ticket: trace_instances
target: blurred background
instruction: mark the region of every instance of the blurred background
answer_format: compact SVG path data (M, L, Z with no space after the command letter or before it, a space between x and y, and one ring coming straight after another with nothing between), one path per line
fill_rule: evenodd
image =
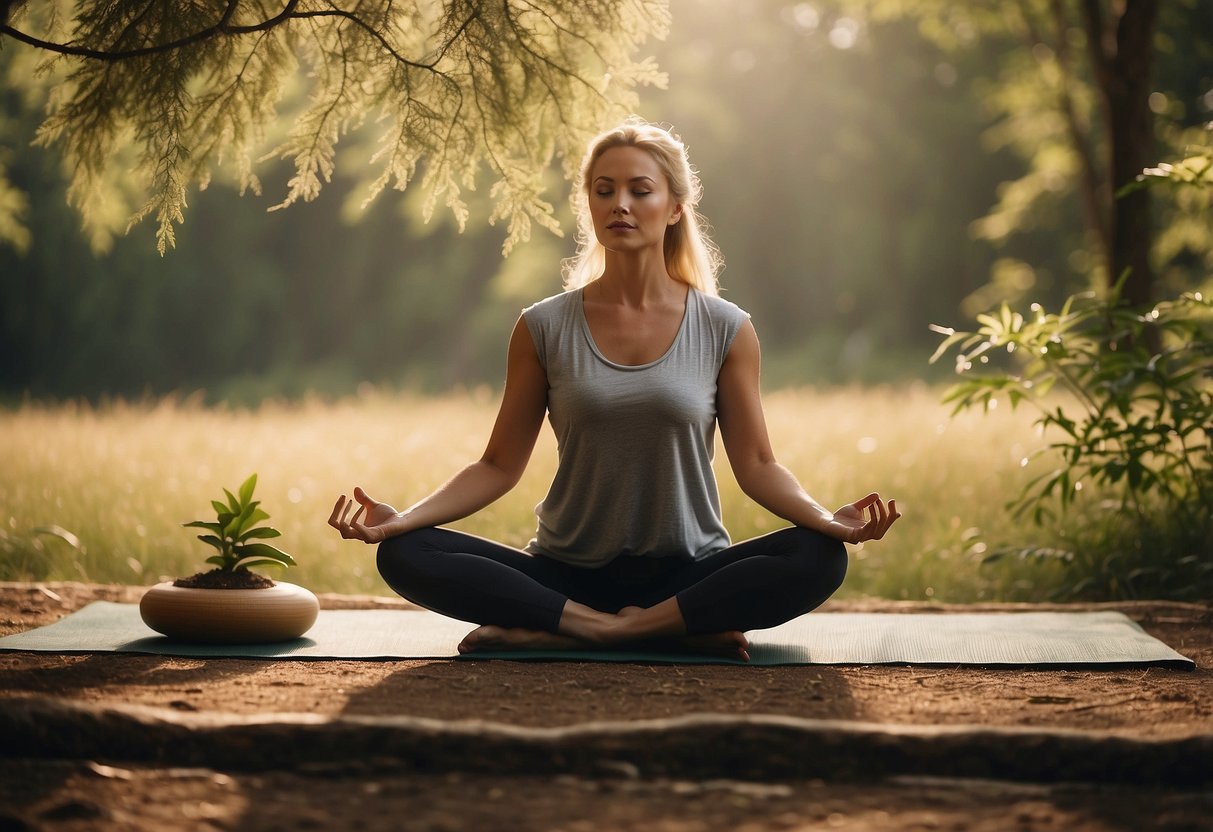
M1103 443L1063 458L1064 431L1041 429L1039 411L985 403L957 416L941 399L954 361L928 362L941 337L929 325L973 330L973 317L1002 303L1055 310L1074 292L1106 290L1119 263L1134 263L1150 304L1189 290L1213 291L1213 188L1203 166L1213 165L1213 11L1208 0L1045 0L946 2L942 0L672 0L669 38L644 45L668 75L667 88L643 87L637 113L680 133L704 182L703 207L725 256L724 295L752 313L763 343L767 419L781 458L823 502L840 504L877 488L906 512L889 543L856 548L845 594L958 601L1141 597L1208 599L1213 577L1208 511L1211 407L1205 375L1209 309L1198 308L1173 360L1168 414L1130 424L1119 469L1156 472L1136 483L1082 467L1108 460ZM65 199L70 173L59 155L32 146L54 78L32 74L31 50L0 39L0 294L0 580L74 580L145 583L194 572L204 555L184 523L211 499L259 471L259 492L300 566L289 578L322 591L387 593L364 549L341 540L325 523L337 494L357 483L402 508L432 490L484 447L503 375L506 338L521 308L561 289L560 261L574 252L567 180L557 168L546 173L546 199L558 206L564 237L541 230L503 259L506 228L488 225L490 178L469 195L470 220L462 235L449 211L425 221L422 190L385 191L363 211L377 138L370 128L342 137L334 178L315 199L276 212L294 172L291 161L261 165L262 195L244 194L220 177L191 194L175 246L160 257L152 219L123 234L128 214L144 199L133 176L89 192L96 222L87 228ZM521 486L459 527L520 546L534 533L533 509L554 472L555 444L546 432ZM1125 356L1145 387L1091 377L1072 399L1053 391L1050 407L1099 402L1114 408L1090 417L1106 433L1149 403L1157 360ZM1107 161L1133 151L1117 182L1158 164L1146 211L1108 230L1117 203ZM735 540L770 531L782 522L755 507L722 471L722 506ZM1084 15L1098 8L1106 24L1158 11L1144 38L1129 23L1092 50ZM1007 510L1016 494L1041 485L1063 511L1028 516ZM287 131L308 91L300 78L272 130ZM1025 350L996 352L1018 372ZM1113 242L1148 259L1112 257Z
M928 324L958 325L1000 301L1029 299L1052 305L1093 279L1092 241L1083 219L1081 176L1051 102L1053 53L1025 37L1013 3L976 28L972 17L940 11L933 17L864 17L838 4L767 0L674 0L672 34L649 48L669 77L668 89L644 89L639 115L674 128L688 144L706 190L702 205L726 258L724 295L752 312L764 344L767 387L937 379L951 372L926 363L938 339ZM548 196L561 207L565 239L540 230L506 259L500 254L505 229L489 226L483 193L464 234L439 210L428 224L421 221L420 194L388 192L362 211L367 138L345 141L337 177L314 202L267 214L283 193L290 165L264 169L264 196L240 195L222 181L193 196L174 251L158 256L150 222L112 240L90 243L64 198L65 176L56 155L30 146L42 109L8 89L0 122L0 141L10 180L29 195L28 240L0 248L0 401L199 393L208 402L246 403L317 393L339 397L364 385L423 392L501 383L505 341L520 308L560 289L560 260L573 252L567 183L553 170ZM1213 115L1213 11L1206 0L1175 0L1161 4L1154 67L1157 160L1173 158ZM1181 209L1160 192L1155 208L1158 280L1166 289L1197 286L1207 277L1213 229L1182 223ZM1074 96L1079 117L1095 120L1094 94L1080 69ZM1183 225L1182 240L1167 238L1166 230Z

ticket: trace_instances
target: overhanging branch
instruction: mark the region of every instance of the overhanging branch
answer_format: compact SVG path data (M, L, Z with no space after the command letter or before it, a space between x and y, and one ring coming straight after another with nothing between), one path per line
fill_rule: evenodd
M168 43L126 50L99 50L67 43L58 43L37 38L5 24L0 26L0 35L8 35L21 42L54 53L112 63L177 50L216 36L237 36L265 32L290 20L298 20L331 17L343 19L360 28L377 41L386 53L399 63L413 68L434 71L454 41L465 32L469 24L481 14L478 7L463 23L448 42L444 44L432 61L424 62L410 60L396 50L383 34L354 13L338 9L296 12L299 0L290 0L280 14L259 23L235 26L230 21L239 0L231 0L220 19L214 25Z
M231 0L215 24L199 31L167 43L126 50L99 50L67 43L58 43L37 38L8 25L5 17L0 28L0 35L6 35L34 47L59 54L110 62L114 62L167 52L183 48L219 35L232 36L256 33L271 29L292 18L302 16L294 12L300 0L289 0L284 8L278 15L255 24L236 26L229 24L238 2ZM7 13L7 6L0 6L0 11Z

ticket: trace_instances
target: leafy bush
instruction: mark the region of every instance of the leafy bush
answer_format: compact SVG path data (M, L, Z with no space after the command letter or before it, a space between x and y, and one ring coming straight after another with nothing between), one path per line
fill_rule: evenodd
M1213 595L1213 343L1213 301L1199 292L1187 293L1147 310L1135 310L1119 302L1119 287L1104 298L1091 293L1072 296L1058 313L1049 313L1036 303L1026 317L1004 305L997 314L978 315L976 332L932 327L945 337L931 361L955 348L956 372L963 377L944 397L960 411L989 405L1004 395L1013 407L1026 400L1040 409L1039 427L1056 437L1042 452L1058 458L1058 466L1030 481L1008 507L1021 514L1029 513L1038 527L1064 520L1058 535L1070 539L1069 545L992 549L987 559L1009 555L1063 560L1070 578L1053 593L1057 597L1138 597L1207 598ZM1067 391L1069 397L1047 395L1055 389Z

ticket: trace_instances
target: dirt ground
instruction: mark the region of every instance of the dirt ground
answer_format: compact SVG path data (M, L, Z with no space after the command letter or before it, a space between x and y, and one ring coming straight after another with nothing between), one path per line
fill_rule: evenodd
M1166 669L1043 670L881 666L823 667L664 666L604 663L425 660L376 662L207 660L108 654L0 653L0 696L13 701L50 698L83 707L147 708L157 719L286 715L334 718L426 718L452 725L496 724L531 729L604 723L629 724L701 714L750 715L890 726L948 726L1054 732L1179 744L1213 734L1213 605L1133 602L1063 609L1118 609L1198 665L1193 673ZM716 778L649 777L627 763L603 776L399 771L377 764L320 771L150 765L130 760L64 759L9 747L0 756L0 830L282 829L567 830L986 829L1063 830L1213 830L1213 777L1199 777L1183 788L1102 783L1022 782L903 776L859 783L854 776L754 782L722 770ZM50 623L93 600L137 601L139 588L66 584L0 584L0 636ZM820 611L938 612L1030 609L1014 605L965 606L874 601L832 602ZM321 596L323 608L407 606L387 599Z

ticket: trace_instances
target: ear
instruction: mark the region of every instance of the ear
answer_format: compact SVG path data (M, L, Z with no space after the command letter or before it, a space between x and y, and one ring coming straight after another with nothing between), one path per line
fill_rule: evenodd
M675 207L671 216L667 224L670 226L677 224L681 219L683 212L683 205L679 202Z

